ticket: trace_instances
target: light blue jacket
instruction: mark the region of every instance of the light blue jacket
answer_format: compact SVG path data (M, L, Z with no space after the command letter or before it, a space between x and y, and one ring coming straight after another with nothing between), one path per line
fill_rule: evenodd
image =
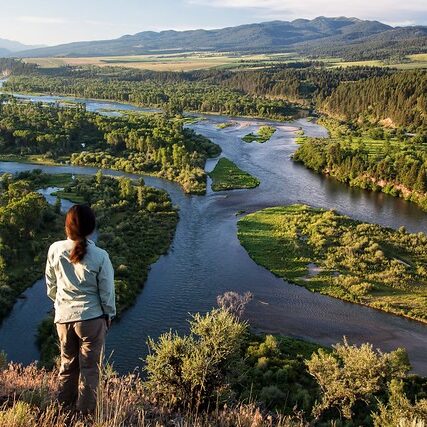
M116 316L114 278L114 271L107 252L95 245L93 241L88 240L86 255L80 263L73 264L70 260L70 254L75 244L71 239L54 242L49 248L46 267L46 274L47 294L54 303L55 311L55 323L62 323L93 319L105 315L110 317Z

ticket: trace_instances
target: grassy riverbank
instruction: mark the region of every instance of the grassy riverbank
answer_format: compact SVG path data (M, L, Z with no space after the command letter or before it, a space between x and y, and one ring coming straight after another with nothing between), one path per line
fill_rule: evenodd
M427 237L423 233L413 234L407 233L404 229L394 230L377 225L359 222L331 211L311 208L303 205L269 208L246 216L238 222L239 239L252 258L278 276L314 291L352 302L366 305L396 314L427 322Z
M257 134L251 133L248 134L243 137L243 141L250 143L253 142L264 143L270 140L270 139L275 132L276 130L274 127L270 126L261 126L258 131Z
M213 191L219 191L237 189L248 189L257 187L260 183L258 179L237 167L233 162L226 158L221 158L216 165L213 171L208 174L212 179L212 187Z
M57 165L61 163L52 159L48 158L43 155L29 155L7 154L0 154L0 161L9 162L23 163L27 163L45 165Z

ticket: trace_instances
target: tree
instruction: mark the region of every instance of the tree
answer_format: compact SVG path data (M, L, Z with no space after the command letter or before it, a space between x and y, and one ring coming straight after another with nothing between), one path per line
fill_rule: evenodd
M415 190L420 192L423 193L427 192L427 171L425 166L424 165L419 169L414 187Z
M133 197L135 193L135 190L131 180L128 178L124 177L120 177L119 179L120 193L120 198L125 200L129 199Z
M229 291L217 297L217 303L219 307L229 312L238 318L241 318L245 309L247 304L253 299L252 293L248 292L242 295L238 294L237 292Z
M143 188L144 187L140 185L136 187L137 189L137 202L139 207L141 207L144 205L145 197L145 193Z
M61 209L62 203L61 205L61 200L58 196L55 201L54 208L55 213L59 214L61 213Z
M96 182L97 186L101 186L102 184L103 179L103 175L102 170L98 170L95 176L96 180Z

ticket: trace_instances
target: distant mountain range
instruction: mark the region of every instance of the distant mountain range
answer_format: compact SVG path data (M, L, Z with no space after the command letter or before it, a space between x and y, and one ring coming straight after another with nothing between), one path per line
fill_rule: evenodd
M182 51L257 52L268 52L293 51L312 55L321 54L348 56L355 59L365 56L366 51L370 52L369 56L388 57L394 54L404 54L427 51L427 27L399 27L395 28L377 21L370 21L353 18L339 17L333 18L319 17L312 20L298 19L291 22L285 21L276 21L244 25L214 30L166 31L157 32L146 31L131 35L126 35L117 39L107 40L69 43L56 46L21 51L13 55L20 57L35 57L58 56L71 57L84 56L131 55L159 52Z
M42 45L26 45L19 42L0 38L0 56L5 56L18 52L43 47Z

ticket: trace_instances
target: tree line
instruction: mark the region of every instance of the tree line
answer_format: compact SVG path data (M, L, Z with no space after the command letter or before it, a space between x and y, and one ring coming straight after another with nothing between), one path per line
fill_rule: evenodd
M352 81L393 73L390 69L374 67L354 67L338 69L328 69L318 62L302 62L294 64L285 64L264 68L260 70L241 70L237 71L216 69L185 72L161 72L128 69L117 67L64 67L53 69L38 69L17 73L4 86L9 90L64 94L75 96L115 100L168 109L180 112L184 110L189 111L212 112L230 115L248 115L282 120L299 112L293 104L306 107L311 106L319 95L326 96L342 81Z
M253 70L227 70L215 69L184 72L161 72L128 69L117 67L63 67L54 69L22 68L19 64L13 78L4 84L7 90L38 92L114 100L161 108L171 112L194 111L232 115L255 116L282 120L298 113L296 106L307 108L315 108L332 116L346 118L362 118L379 121L390 118L396 126L402 126L414 130L426 125L426 99L427 71L399 71L391 68L369 67L326 68L322 63L308 61L294 64L284 64Z
M303 138L301 144L294 155L294 160L301 162L309 168L317 172L329 174L339 180L353 186L385 192L395 196L399 196L415 202L427 210L427 159L426 134L421 133L411 138L392 129L385 132L382 128L372 128L368 131L362 131L357 127L352 131L348 126L344 126L345 131L344 135L340 130L334 129L330 138Z

